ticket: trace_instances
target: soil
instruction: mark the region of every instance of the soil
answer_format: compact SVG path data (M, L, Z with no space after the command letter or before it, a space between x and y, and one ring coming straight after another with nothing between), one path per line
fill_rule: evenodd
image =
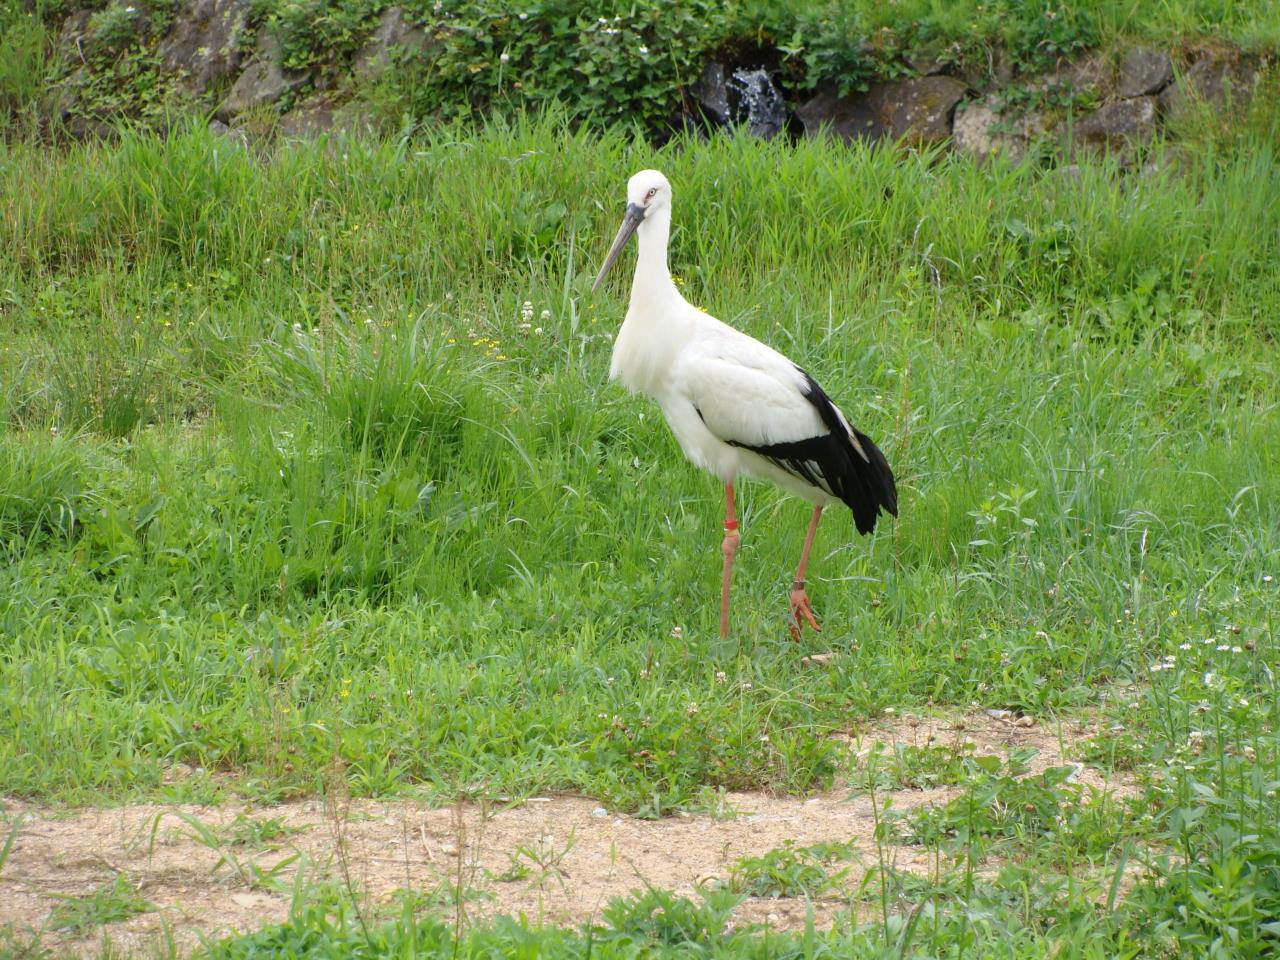
M826 841L854 842L855 855L847 881L851 889L882 857L902 870L927 874L937 866L925 848L875 844L876 811L870 796L841 789L806 798L727 792L719 810L649 822L610 812L589 798L561 796L433 808L412 800L305 801L271 806L228 805L217 807L147 805L67 810L13 801L0 802L7 821L22 815L23 824L0 879L0 928L40 937L43 945L69 955L98 955L106 935L120 954L144 954L168 932L180 948L286 919L295 875L300 868L309 882L332 882L353 893L371 914L400 912L396 897L417 890L445 915L467 921L494 914L525 915L529 920L574 925L596 918L609 899L653 885L688 895L727 876L734 861L794 842L800 846ZM873 724L849 745L863 754L877 742L917 744L973 741L978 752L1005 755L1021 746L1037 748L1031 771L1073 761L1072 745L1098 732L1090 722L1049 729L1017 717L981 714L958 718L900 717ZM50 912L68 895L83 896L110 882L122 872L157 909L76 935L49 929ZM735 922L764 922L776 929L803 927L811 913L821 928L851 911L849 898L822 900L749 898L736 909ZM238 817L279 822L288 834L262 846L210 846L180 813L223 835ZM885 791L875 799L899 810L949 801L961 788ZM1131 794L1132 784L1081 766L1077 779L1115 794ZM471 894L458 903L451 895L460 882ZM254 871L272 875L275 885L254 882ZM869 904L853 908L870 918L879 907ZM235 857L242 869L222 861L224 851Z

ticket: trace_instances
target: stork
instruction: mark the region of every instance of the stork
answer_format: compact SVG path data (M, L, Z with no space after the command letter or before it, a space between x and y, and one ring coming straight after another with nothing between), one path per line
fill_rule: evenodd
M814 504L789 600L792 638L798 640L805 625L821 630L805 588L806 568L823 508L839 500L850 508L859 534L871 534L881 510L897 517L897 496L893 473L877 445L853 427L813 378L782 354L687 303L674 284L666 261L672 211L672 186L660 171L643 169L628 181L626 214L592 288L596 291L633 234L637 235L639 248L627 312L612 349L610 379L656 401L687 459L718 477L724 486L726 507L724 525L720 636L728 637L731 573L740 541L733 488L740 474L768 480Z

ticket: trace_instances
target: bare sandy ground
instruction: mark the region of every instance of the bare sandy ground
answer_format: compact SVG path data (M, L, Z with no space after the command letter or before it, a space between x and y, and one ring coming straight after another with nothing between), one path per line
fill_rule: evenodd
M731 865L745 855L759 855L791 841L800 846L826 841L854 842L855 856L849 879L851 887L882 858L902 870L926 874L937 866L919 846L875 846L873 800L845 789L805 798L732 793L724 795L721 810L654 821L638 820L606 810L588 797L558 796L433 808L408 800L305 801L272 806L179 807L144 804L102 809L59 809L13 801L0 802L8 821L22 815L22 828L0 879L0 927L39 932L43 945L71 955L97 955L106 935L120 953L147 953L167 934L183 946L285 920L298 870L309 883L333 883L354 894L371 915L395 911L397 891L436 892L436 906L451 917L460 904L449 898L461 880L463 922L494 914L524 915L532 920L574 925L595 918L609 899L654 885L686 895L728 876ZM1038 749L1032 771L1071 761L1073 745L1098 731L1085 721L1048 730L1018 718L980 714L957 718L900 717L870 726L849 747L866 752L876 741L918 744L972 741L980 752L1004 756L1020 746ZM47 929L50 915L62 896L88 894L123 872L158 909L76 936ZM802 927L811 911L820 928L851 910L849 900L751 899L737 908L737 922L765 922L778 929ZM279 821L290 832L264 847L210 847L179 812L218 832L240 817ZM875 798L900 810L950 800L957 788L887 791ZM1082 766L1079 780L1121 795L1132 791L1127 782L1106 782L1097 771ZM280 888L254 882L254 870L266 873L287 860L273 875ZM242 868L219 862L229 850Z

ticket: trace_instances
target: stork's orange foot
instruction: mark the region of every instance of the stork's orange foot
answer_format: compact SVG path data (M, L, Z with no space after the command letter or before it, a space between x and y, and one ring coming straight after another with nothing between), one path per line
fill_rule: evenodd
M793 640L799 642L803 628L806 624L817 632L821 632L821 627L816 619L815 615L806 592L803 586L796 586L791 590L789 600L791 615L794 621L789 627Z

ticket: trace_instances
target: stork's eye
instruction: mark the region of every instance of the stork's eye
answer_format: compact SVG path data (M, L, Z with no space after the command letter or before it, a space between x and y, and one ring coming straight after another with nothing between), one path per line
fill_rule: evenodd
M654 187L649 189L645 196L645 201L647 202L653 198L656 194L658 192L658 188Z

